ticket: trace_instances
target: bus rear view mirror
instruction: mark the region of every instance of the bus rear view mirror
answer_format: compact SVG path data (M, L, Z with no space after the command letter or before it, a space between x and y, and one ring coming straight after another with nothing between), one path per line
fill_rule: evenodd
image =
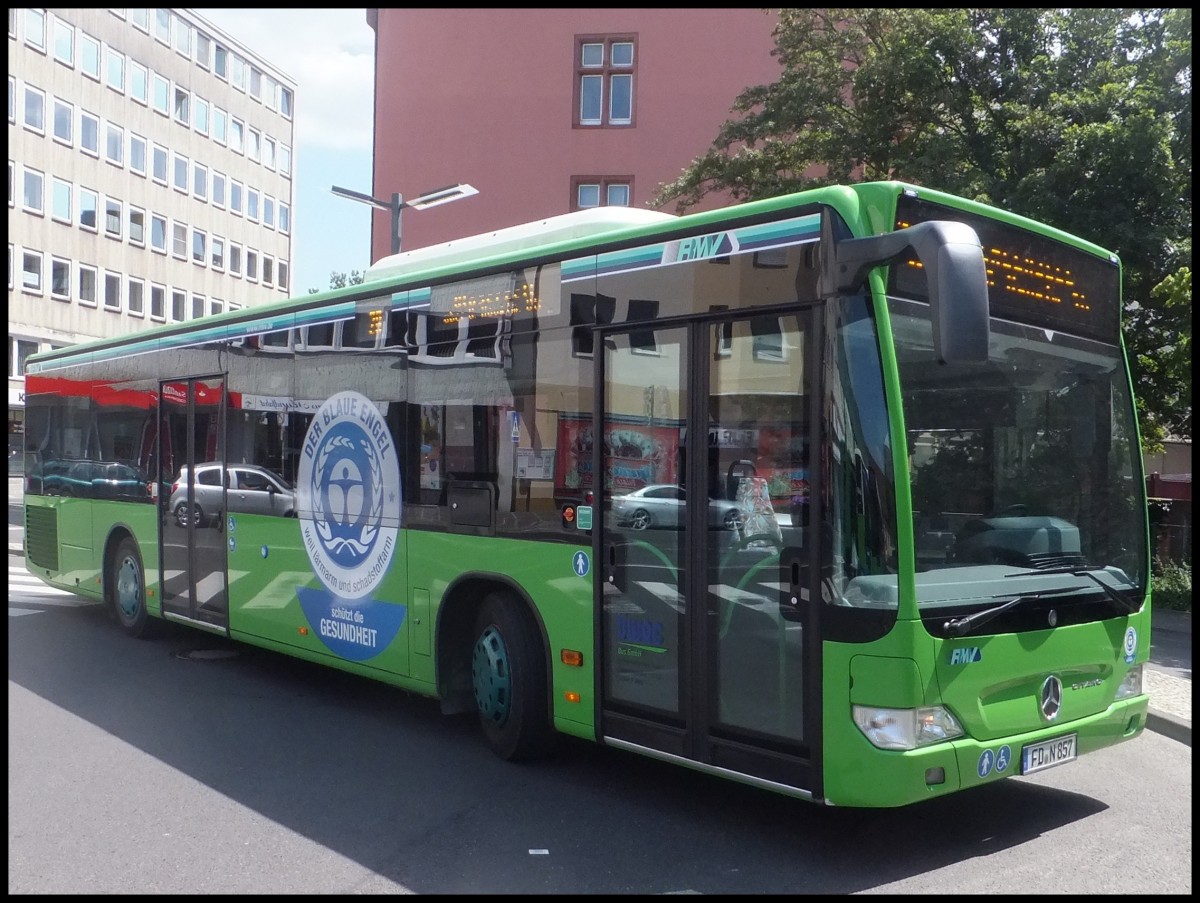
M974 229L963 223L939 220L920 223L892 233L862 238L834 239L833 211L826 207L822 212L821 241L821 293L823 297L855 291L863 284L872 268L898 261L911 251L915 254L927 276L930 302L933 309L933 336L935 355L943 363L982 362L988 359L989 315L987 279L981 244Z

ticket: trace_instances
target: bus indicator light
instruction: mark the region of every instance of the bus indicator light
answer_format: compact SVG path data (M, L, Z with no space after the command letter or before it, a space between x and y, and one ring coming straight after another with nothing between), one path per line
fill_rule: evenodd
M578 692L572 691L568 691L564 694L567 702L578 704L581 700L581 696Z
M583 654L579 651L567 649L562 649L560 655L561 661L565 664L571 666L578 667L582 666L583 660Z
M297 630L301 636L307 636L309 633L309 628L306 626L302 626Z

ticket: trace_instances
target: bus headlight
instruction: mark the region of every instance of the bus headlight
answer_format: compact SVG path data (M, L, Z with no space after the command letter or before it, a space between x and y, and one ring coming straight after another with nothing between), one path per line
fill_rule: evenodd
M961 736L965 733L957 720L947 709L940 705L913 709L896 709L854 705L852 710L855 723L872 744L881 749L909 750L938 743Z
M1142 694L1143 678L1143 665L1139 664L1130 668L1120 685L1117 689L1115 697L1118 700L1140 695Z

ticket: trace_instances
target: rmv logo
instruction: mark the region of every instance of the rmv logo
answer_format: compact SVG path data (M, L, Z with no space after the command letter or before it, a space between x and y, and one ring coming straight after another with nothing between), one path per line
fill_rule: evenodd
M663 642L662 623L647 621L626 616L618 616L617 623L617 632L619 642L662 648Z
M981 661L982 657L981 650L977 647L966 647L953 650L950 659L950 665L957 665L977 662Z
M720 253L729 253L731 248L722 246L728 244L725 233L716 233L716 234L684 239L680 241L678 255L679 261L704 258L715 256Z

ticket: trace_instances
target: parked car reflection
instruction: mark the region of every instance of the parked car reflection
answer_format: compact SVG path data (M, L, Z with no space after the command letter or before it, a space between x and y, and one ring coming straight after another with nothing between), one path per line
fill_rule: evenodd
M650 484L623 495L614 497L612 501L612 511L615 516L617 524L637 530L678 528L682 526L686 508L687 494L683 487L672 484ZM743 513L736 502L722 499L708 499L708 521L710 529L736 530L743 521Z
M151 486L145 475L135 467L117 462L54 460L44 463L41 472L40 486L42 494L67 497L148 502L151 498Z
M188 496L188 483L192 476L187 467L182 468L171 489L168 507L179 526L187 526L190 522L200 526L218 523L225 511L291 517L295 516L295 495L293 486L273 471L253 464L223 464L210 462L195 466L194 485L190 506Z

